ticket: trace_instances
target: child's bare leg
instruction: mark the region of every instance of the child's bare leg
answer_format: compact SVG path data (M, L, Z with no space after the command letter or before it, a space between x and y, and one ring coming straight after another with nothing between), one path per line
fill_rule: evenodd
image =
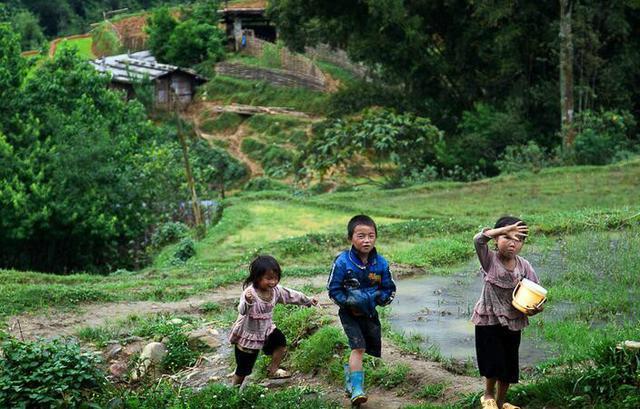
M494 399L495 401L495 388L497 380L496 378L484 378L486 379L484 396L485 399Z
M365 350L366 349L352 349L351 352L349 360L349 364L351 372L360 371L364 370L363 369L363 358Z
M272 355L271 363L269 364L268 369L267 368L269 374L273 374L278 370L284 356L286 352L286 347L282 346L275 349Z
M235 386L241 386L245 378L245 376L240 376L236 374L234 374L232 380L232 385Z
M498 381L497 384L497 394L496 399L499 408L502 408L502 405L505 403L506 399L506 395L510 385L508 382Z

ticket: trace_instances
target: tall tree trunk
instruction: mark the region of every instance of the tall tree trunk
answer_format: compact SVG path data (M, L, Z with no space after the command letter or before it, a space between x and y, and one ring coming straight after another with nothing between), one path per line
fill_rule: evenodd
M574 93L573 66L574 54L572 32L572 14L573 0L559 0L560 6L560 31L559 35L560 39L560 65L560 95L561 117L561 130L563 138L563 144L566 149L573 145L575 138L575 130L573 125L574 113Z
M194 215L194 220L195 226L200 226L202 223L202 217L200 205L198 200L193 176L190 165L188 153L188 148L185 135L182 128L182 120L179 114L180 105L179 100L176 95L174 103L175 116L177 123L177 130L178 136L182 149L186 176L188 185L192 199L192 207Z

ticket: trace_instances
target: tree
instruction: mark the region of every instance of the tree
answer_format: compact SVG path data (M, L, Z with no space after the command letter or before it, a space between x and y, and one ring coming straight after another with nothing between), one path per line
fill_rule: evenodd
M154 56L160 61L167 61L167 57L169 53L169 41L174 30L178 24L178 22L171 14L169 8L163 7L158 9L149 17L146 28L149 37L147 43Z
M218 61L224 56L224 33L215 25L217 20L217 6L218 2L212 1L203 1L195 4L192 10L185 11L179 21L173 17L167 8L161 8L156 11L149 20L147 30L149 37L148 44L155 57L161 62L184 66L191 66L206 60Z
M191 19L182 22L176 26L169 39L167 46L168 49L165 55L166 61L179 66L191 66L209 59L217 62L224 54L224 37L218 28L210 24L204 24Z
M18 33L21 39L21 46L22 50L31 50L38 49L46 40L43 33L36 16L32 13L26 10L21 10L14 14L11 19L14 30Z
M154 179L165 180L161 173L173 171L160 166L150 167L149 163L154 161L158 130L147 120L143 107L136 102L125 102L120 94L107 89L108 78L101 76L88 64L66 49L52 61L45 61L27 74L24 61L20 56L17 38L6 25L0 27L0 91L11 103L2 105L6 114L0 118L0 155L3 164L0 179L0 266L59 272L82 270L107 271L114 267L132 267L136 262L131 243L142 239L148 226L160 218L155 209L163 207L154 195L158 190Z
M574 109L573 77L574 55L572 31L572 16L573 2L570 0L560 0L560 31L559 35L560 41L559 52L560 74L559 78L560 88L561 122L561 128L563 136L563 143L566 148L570 148L573 144L575 136L575 130L573 129Z
M472 112L476 104L483 103L500 112L516 112L516 117L526 118L531 125L528 136L546 149L562 144L558 137L560 111L569 119L571 80L579 109L615 108L640 114L640 82L638 78L640 63L640 37L637 32L640 22L640 8L635 0L606 1L598 0L563 1L563 30L571 29L572 42L566 40L561 47L558 34L562 25L557 3L528 0L518 2L493 0L403 1L346 0L340 2L296 0L272 0L269 5L269 12L279 28L279 37L291 47L300 51L304 46L324 42L347 50L351 58L369 66L373 80L405 95L405 99L397 104L421 116L428 117L454 141L458 136L458 124L464 112ZM563 90L564 111L560 105L560 90ZM568 55L570 43L573 47L574 58Z
M204 140L198 138L192 140L190 149L193 154L193 166L196 179L201 185L200 191L217 191L224 200L226 190L237 185L248 177L249 173L245 165L231 156L228 152L223 149L211 146Z

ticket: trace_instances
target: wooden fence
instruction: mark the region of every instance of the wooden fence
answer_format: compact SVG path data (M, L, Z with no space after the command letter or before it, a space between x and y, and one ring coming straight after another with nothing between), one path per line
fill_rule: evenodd
M321 69L310 59L300 54L291 51L287 48L256 38L253 34L252 30L244 30L245 45L242 48L242 52L260 58L264 57L266 52L277 53L277 58L282 71L286 71L294 76L306 79L313 78L313 84L322 84L322 90L326 89L327 80Z
M291 71L258 67L235 63L220 62L216 65L215 69L216 73L232 77L250 80L265 81L275 86L288 87L300 87L320 91L325 91L326 87L326 83L313 76L306 75Z
M360 78L367 78L367 69L363 64L352 62L346 51L339 49L334 49L325 44L320 44L314 47L305 47L305 54L314 59L318 59L326 61L342 68L350 72Z

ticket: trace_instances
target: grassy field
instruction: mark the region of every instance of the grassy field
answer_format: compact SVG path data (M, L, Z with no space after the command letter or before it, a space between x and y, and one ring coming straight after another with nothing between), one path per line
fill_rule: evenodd
M94 59L95 55L93 54L92 47L93 41L91 37L85 37L87 38L70 39L66 40L62 40L58 45L56 50L56 54L61 50L65 48L77 48L79 57L86 59Z
M215 101L225 104L230 104L234 103L251 105L284 107L308 113L321 115L325 113L329 94L300 88L292 88L276 87L264 82L239 79L218 75L203 86L205 95L208 100Z
M0 271L1 319L23 312L36 312L51 308L74 308L77 304L121 300L175 300L244 279L247 264L254 255L263 252L273 253L283 266L285 276L327 275L335 253L346 247L345 224L353 214L364 212L373 216L380 225L378 249L395 264L421 267L429 274L445 275L457 271L474 257L470 238L483 226L491 225L499 215L510 213L522 217L531 225L532 233L526 248L554 261L552 271L541 272L544 284L549 290L548 315L537 316L526 336L542 338L555 348L553 358L541 363L529 376L529 383L514 390L513 398L534 408L562 402L559 407L601 407L603 394L592 392L591 374L600 370L598 356L605 356L610 346L626 339L639 339L640 289L638 283L640 235L640 160L603 167L555 168L532 174L524 173L469 183L440 182L396 190L381 190L369 187L347 192L308 195L303 192L273 191L238 194L226 200L223 218L196 245L196 255L185 263L176 263L172 257L176 245L165 247L156 257L153 265L139 272L121 272L105 277L82 274L59 276L29 272ZM290 357L293 366L303 371L313 371L321 360L332 361L326 374L328 380L339 378L340 361L324 357L336 346L326 340L336 339L332 327L321 327ZM391 365L387 369L370 364L371 379L392 379L401 382L408 369ZM103 342L119 330L111 329L85 331L85 337ZM417 345L397 334L390 338L402 348L418 353ZM424 386L419 393L425 397L441 395L443 386ZM577 375L581 391L567 392L568 379ZM610 385L612 399L621 402L628 397ZM469 407L469 402L463 400L450 407ZM254 125L259 129L274 125L267 122ZM561 314L563 319L551 319L552 314ZM298 316L297 323L312 319ZM582 406L569 402L573 396ZM119 327L131 326L131 322L122 322Z

